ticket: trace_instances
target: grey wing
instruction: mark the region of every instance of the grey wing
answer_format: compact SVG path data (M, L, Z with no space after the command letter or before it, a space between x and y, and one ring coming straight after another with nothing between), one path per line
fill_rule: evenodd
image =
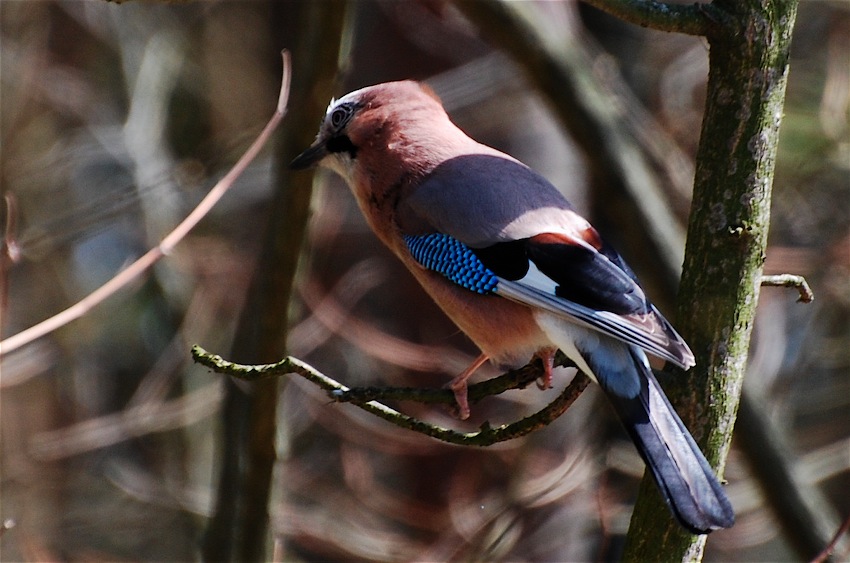
M439 166L409 194L398 203L398 221L404 232L412 235L439 232L450 235L473 248L482 248L496 243L527 238L543 232L574 231L577 222L587 224L575 212L567 200L547 180L524 165L514 160L489 154L471 154L449 159Z
M509 299L563 316L641 348L686 369L693 364L693 355L683 340L647 299L630 269L614 250L604 243L595 231L548 181L517 161L489 154L473 154L450 159L439 166L410 193L399 201L398 219L404 235L444 234L454 238L472 249L485 266L502 279L496 292Z

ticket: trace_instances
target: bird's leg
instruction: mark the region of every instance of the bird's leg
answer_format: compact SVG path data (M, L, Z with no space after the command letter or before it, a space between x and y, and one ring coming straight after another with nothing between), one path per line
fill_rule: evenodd
M454 393L458 408L458 415L461 420L467 419L470 414L470 410L467 395L467 381L472 374L488 360L487 354L482 354L473 361L471 365L449 382L448 386Z
M542 379L538 379L537 384L538 388L542 390L548 389L552 387L552 374L554 366L554 358L558 348L552 347L541 349L534 354L534 358L539 358L543 364L544 372Z

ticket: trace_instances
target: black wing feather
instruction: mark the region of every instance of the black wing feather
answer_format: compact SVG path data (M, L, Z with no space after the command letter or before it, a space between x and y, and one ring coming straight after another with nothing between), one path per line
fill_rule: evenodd
M526 246L529 259L535 263L540 271L557 283L556 295L585 306L622 315L633 314L642 314L649 311L649 303L640 287L625 270L614 263L606 256L588 247L574 244L560 243L547 243L529 239Z

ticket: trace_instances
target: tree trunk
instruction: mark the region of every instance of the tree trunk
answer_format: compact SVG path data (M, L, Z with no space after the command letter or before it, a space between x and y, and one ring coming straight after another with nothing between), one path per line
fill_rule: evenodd
M707 36L710 46L710 66L706 106L697 158L694 192L679 299L677 327L693 349L698 366L665 389L713 466L722 471L731 440L746 364L750 337L758 296L767 240L774 165L788 73L789 46L797 9L797 0L716 0L706 14L711 20ZM688 535L672 521L649 477L644 477L626 543L625 561L701 560L706 537Z
M262 248L238 327L232 351L233 357L256 363L276 361L284 356L292 289L309 213L312 179L309 175L291 175L288 170L289 159L312 142L315 129L315 115L321 115L333 93L346 8L342 1L295 4L289 13L295 13L303 30L293 51L293 84L283 139L276 147L277 156L276 187ZM223 410L223 465L217 491L215 512L206 530L202 549L204 560L264 561L268 537L269 505L273 467L276 460L275 446L278 392L278 379L255 382L247 391L229 380Z

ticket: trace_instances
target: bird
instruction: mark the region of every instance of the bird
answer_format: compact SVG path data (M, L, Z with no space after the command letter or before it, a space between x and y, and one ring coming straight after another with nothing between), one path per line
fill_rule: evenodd
M314 142L289 164L294 171L319 165L335 172L347 182L367 222L379 240L395 254L434 301L482 352L473 363L450 382L462 419L469 415L466 383L472 373L489 360L503 367L518 367L537 357L544 363L543 387L551 386L553 359L559 349L603 390L645 462L674 518L690 533L701 534L734 525L734 511L717 477L661 388L649 365L647 353L687 370L695 364L694 355L680 335L649 300L633 271L618 253L548 180L515 158L472 139L452 122L435 91L420 81L404 80L363 87L330 102Z

